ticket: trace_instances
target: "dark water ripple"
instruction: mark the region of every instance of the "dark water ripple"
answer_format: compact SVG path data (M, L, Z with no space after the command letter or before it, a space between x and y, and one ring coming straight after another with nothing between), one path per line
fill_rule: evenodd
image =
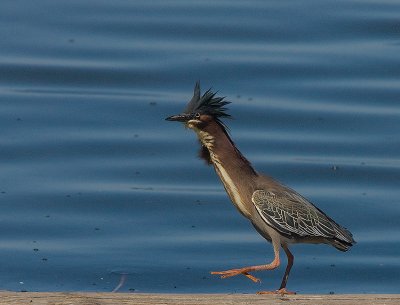
M127 276L121 292L254 292L261 289L274 289L279 283L284 269L259 274L264 284L256 285L243 278L221 280L210 275L208 271L264 263L272 258L272 249L232 207L213 171L196 158L198 146L195 136L178 125L165 122L164 118L181 110L190 96L194 81L201 79L203 88L213 87L234 103L229 106L234 119L227 122L236 143L259 171L266 172L299 191L339 222L351 229L358 243L349 253L340 253L326 246L295 245L296 262L289 283L289 288L304 293L400 293L399 203L400 165L399 152L400 110L399 3L395 1L177 1L12 1L4 0L0 10L0 227L0 288L12 290L49 291L59 290L112 291L123 276Z

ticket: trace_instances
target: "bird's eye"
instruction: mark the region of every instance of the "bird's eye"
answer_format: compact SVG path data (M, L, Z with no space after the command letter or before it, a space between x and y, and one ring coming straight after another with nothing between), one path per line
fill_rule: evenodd
M200 119L200 113L196 113L195 116L196 119Z

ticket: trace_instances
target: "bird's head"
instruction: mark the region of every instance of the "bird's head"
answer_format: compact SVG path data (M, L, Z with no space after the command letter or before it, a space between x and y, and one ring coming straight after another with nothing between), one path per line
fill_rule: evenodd
M224 125L220 119L224 117L228 118L232 116L226 113L227 109L225 106L231 102L229 102L224 100L224 97L215 97L216 93L212 92L211 89L207 90L201 97L200 90L200 83L196 82L194 89L194 93L192 98L189 102L185 110L180 114L167 117L166 120L170 121L174 121L183 122L185 126L192 129L196 131L200 130L204 130L210 123L214 122L224 126Z

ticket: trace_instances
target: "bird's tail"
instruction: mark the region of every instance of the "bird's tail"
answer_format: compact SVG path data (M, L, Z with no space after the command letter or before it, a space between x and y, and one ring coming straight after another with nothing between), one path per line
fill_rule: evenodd
M336 233L336 236L329 241L332 246L341 251L345 251L350 250L348 249L356 243L356 242L353 238L353 236L351 232L345 228L342 227L338 225L335 229Z
M344 252L348 251L351 246L353 246L353 243L349 243L339 240L336 239L332 239L328 242L337 249Z

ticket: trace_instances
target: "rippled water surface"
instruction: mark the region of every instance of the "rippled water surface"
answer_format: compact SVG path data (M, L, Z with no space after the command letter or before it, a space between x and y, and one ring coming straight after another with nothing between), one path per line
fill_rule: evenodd
M257 274L263 281L261 286L241 277L222 280L208 272L268 262L273 258L272 248L232 206L213 170L197 158L197 139L179 124L163 121L166 116L181 111L192 94L193 83L200 78L203 89L213 88L232 102L230 112L235 119L226 121L236 144L259 171L268 173L303 194L340 223L352 230L358 244L345 254L325 245L297 245L293 247L295 263L287 288L303 293L400 293L400 205L399 196L400 174L399 142L400 122L400 1L49 1L1 1L0 14L0 289L38 291L112 291L122 279L120 292L252 292L278 288L285 267Z

